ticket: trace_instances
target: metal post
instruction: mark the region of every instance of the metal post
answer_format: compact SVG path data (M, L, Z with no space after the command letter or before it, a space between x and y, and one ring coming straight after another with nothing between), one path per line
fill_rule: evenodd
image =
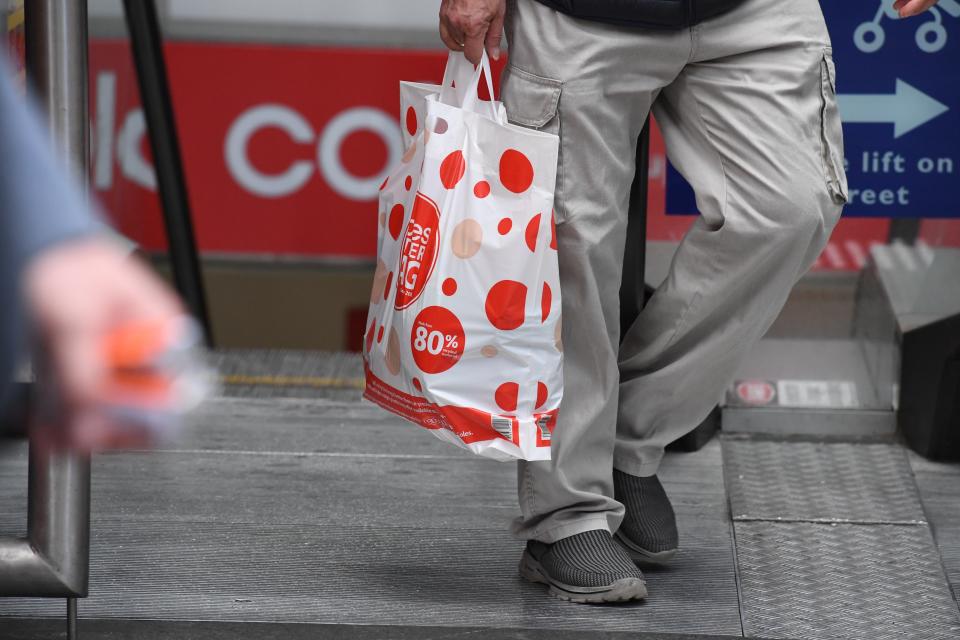
M28 508L28 534L26 539L0 538L0 596L86 597L88 587L90 480L90 458L71 452L55 452L30 445ZM48 113L53 134L69 164L81 175L86 175L88 154L87 51L87 18L85 1L48 0L28 0L25 5L28 75Z
M892 243L898 240L908 245L913 245L917 241L920 231L920 220L916 218L893 218L890 222L888 237L888 243Z
M25 29L28 78L48 116L52 134L58 148L78 175L86 177L89 153L88 93L88 41L86 0L75 1L57 0L25 0Z
M156 171L175 283L190 310L203 327L208 347L213 343L187 191L162 46L162 40L154 0L124 0L124 7L131 43Z
M77 636L77 599L71 597L67 599L67 640L76 640Z
M620 322L622 339L643 308L645 301L645 261L649 159L650 120L648 116L637 143L635 176L631 189L628 213L628 220L622 278L620 293Z

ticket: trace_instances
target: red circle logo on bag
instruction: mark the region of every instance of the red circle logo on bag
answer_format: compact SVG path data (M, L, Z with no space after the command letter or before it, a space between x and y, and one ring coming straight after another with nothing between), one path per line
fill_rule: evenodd
M422 310L415 319L411 333L411 343L413 356L416 364L424 372L434 374L443 372L454 366L460 359L464 351L465 336L463 326L457 317L448 309L438 306L431 306Z
M399 310L410 306L421 294L433 271L438 250L438 241L437 236L440 212L435 202L421 193L417 193L411 214L402 243L397 279L397 292L395 308Z

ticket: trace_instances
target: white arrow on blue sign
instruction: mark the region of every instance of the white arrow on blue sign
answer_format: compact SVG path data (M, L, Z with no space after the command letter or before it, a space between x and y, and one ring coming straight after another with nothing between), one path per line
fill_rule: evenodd
M894 94L849 94L839 95L838 99L842 120L846 123L894 123L894 138L898 138L948 111L949 107L904 81L897 78Z

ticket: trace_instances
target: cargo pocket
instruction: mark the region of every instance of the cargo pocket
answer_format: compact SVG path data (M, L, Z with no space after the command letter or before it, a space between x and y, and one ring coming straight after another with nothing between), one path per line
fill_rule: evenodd
M559 80L533 74L508 63L501 78L501 99L505 107L509 123L554 134L560 136L555 197L555 219L558 224L566 219L562 196L564 147L562 138L559 111L559 104L563 83Z
M847 180L843 162L843 135L840 116L836 96L836 75L834 62L832 56L832 48L826 47L823 51L821 61L821 156L828 189L835 204L845 204L848 200Z

